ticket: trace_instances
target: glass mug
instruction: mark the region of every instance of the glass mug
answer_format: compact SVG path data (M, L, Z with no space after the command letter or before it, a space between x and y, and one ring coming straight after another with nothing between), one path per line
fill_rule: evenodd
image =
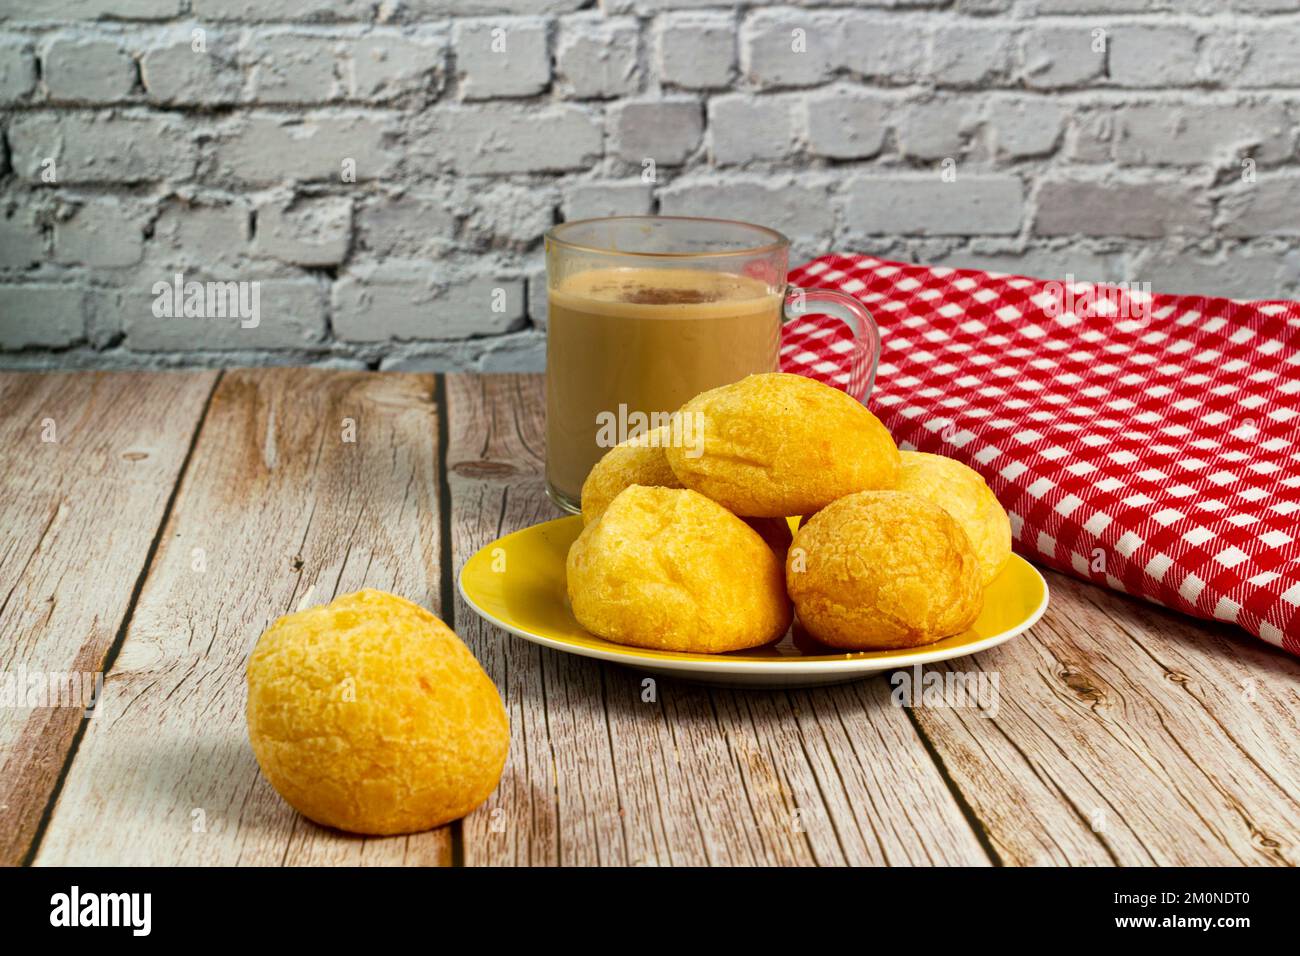
M701 392L758 373L778 370L782 325L809 312L827 313L843 320L852 332L854 397L864 401L870 393L880 352L880 335L871 314L854 298L838 291L796 289L787 285L789 241L776 231L756 225L710 218L631 216L576 221L557 225L545 237L548 298L546 381L546 482L548 495L564 510L579 513L581 487L592 467L612 445L667 422L672 412Z

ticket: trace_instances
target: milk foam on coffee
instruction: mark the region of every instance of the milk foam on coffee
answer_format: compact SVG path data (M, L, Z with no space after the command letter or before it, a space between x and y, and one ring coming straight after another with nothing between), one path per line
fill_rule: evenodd
M566 276L549 291L547 403L548 481L553 491L575 504L589 470L608 449L597 442L600 421L612 415L628 421L667 415L702 391L777 368L783 295L764 282L747 276L696 269L611 268L583 271Z

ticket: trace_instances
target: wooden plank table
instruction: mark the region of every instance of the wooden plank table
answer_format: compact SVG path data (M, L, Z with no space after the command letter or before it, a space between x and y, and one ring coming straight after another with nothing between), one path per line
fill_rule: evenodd
M499 535L557 515L543 492L543 400L540 376L430 375L282 369L215 372L0 374L0 673L104 675L97 707L0 707L0 862L8 864L928 864L1290 864L1300 863L1300 662L1229 628L1202 624L1051 572L1052 606L1031 633L991 651L938 667L997 675L1001 700L993 717L970 709L893 706L887 677L800 692L722 690L661 678L655 701L642 701L640 673L542 649L481 623L455 596L454 575L470 554ZM504 694L513 740L501 786L481 809L438 832L366 840L320 828L289 810L260 775L245 737L244 660L257 636L276 616L366 586L396 591L439 612L469 644Z

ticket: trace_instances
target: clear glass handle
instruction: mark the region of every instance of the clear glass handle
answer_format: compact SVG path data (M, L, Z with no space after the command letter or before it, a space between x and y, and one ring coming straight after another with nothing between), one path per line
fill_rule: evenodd
M847 325L853 334L852 361L848 385L843 390L865 404L871 393L881 351L881 340L878 328L871 314L858 300L843 292L825 289L809 290L791 285L787 290L784 306L783 324L813 314L827 314L839 319Z

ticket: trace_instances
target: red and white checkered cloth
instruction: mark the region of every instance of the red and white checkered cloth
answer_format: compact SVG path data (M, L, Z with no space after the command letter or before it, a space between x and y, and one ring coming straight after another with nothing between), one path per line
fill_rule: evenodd
M792 271L792 285L840 289L863 301L882 329L883 351L871 404L902 446L956 457L982 473L1010 515L1016 550L1032 560L1196 616L1234 622L1264 640L1300 655L1300 303L1117 292L1101 295L1090 283L1058 283L972 270L926 267L859 256L826 256ZM845 387L852 344L841 322L810 315L787 326L781 367Z

